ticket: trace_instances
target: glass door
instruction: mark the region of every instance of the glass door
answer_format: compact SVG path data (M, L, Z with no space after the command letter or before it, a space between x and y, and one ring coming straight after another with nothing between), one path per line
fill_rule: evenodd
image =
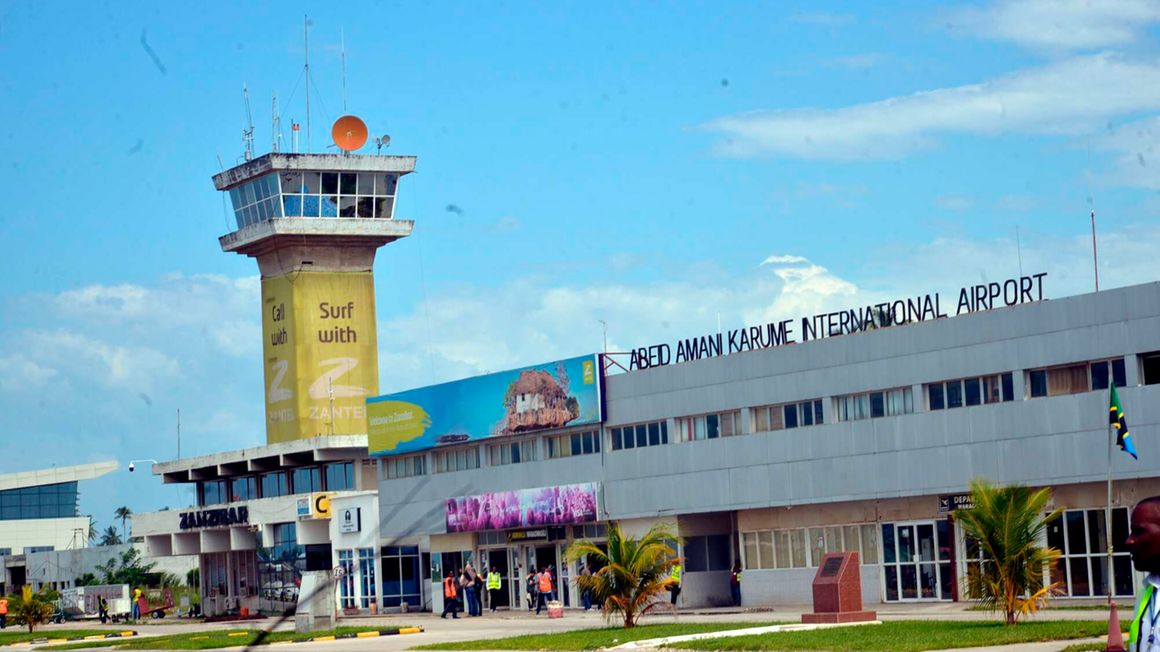
M950 600L951 596L950 540L946 521L910 523L888 523L882 525L883 549L883 570L884 596L886 601Z

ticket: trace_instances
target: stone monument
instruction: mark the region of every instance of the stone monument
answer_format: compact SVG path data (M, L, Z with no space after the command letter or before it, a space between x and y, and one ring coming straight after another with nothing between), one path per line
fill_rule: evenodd
M826 553L817 570L812 586L814 613L802 614L802 622L807 624L868 622L876 620L876 612L862 610L862 600L859 556L857 552Z

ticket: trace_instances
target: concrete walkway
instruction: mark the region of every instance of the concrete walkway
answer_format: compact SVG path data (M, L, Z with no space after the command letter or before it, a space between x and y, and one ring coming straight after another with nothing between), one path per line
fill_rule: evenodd
M373 649L377 652L403 651L418 645L498 638L524 634L555 633L580 629L616 626L617 622L608 622L596 611L567 610L563 619L548 619L545 614L538 617L524 610L500 611L479 617L441 620L437 614L416 613L340 619L339 624L347 626L419 626L426 630L420 634L376 638L370 645L366 639L304 644L300 647L288 646L282 649L302 649L310 652L349 651ZM642 617L641 624L656 624L680 622L709 622L752 623L754 627L766 627L773 623L800 623L800 614L810 611L809 605L778 605L771 608L754 609L732 608L690 609L676 612L662 612ZM986 612L969 610L969 604L936 603L932 604L869 605L869 609L877 609L879 620L995 620L995 616ZM293 630L293 620L269 619L241 622L204 624L199 622L175 620L147 621L131 627L142 636L176 634L238 628ZM1048 609L1035 616L1036 620L1107 620L1107 610ZM1057 652L1069 644L1100 640L1085 639L1081 641L1062 641L982 648L991 652ZM64 625L51 625L39 630L50 636L55 630L80 628L119 631L127 628L123 625L102 626L94 622L75 622ZM1130 618L1131 605L1121 608L1121 621ZM18 645L7 649L29 649L29 645ZM971 652L975 650L960 649L955 652Z

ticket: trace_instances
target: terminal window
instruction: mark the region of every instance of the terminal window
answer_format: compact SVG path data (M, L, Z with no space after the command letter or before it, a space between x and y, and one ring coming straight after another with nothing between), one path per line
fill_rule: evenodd
M480 461L479 446L449 451L439 451L434 454L435 473L440 473L476 469L480 468Z
M525 440L523 441L488 445L489 465L494 466L523 463L537 460L536 440Z
M1035 369L1027 372L1028 395L1033 398L1081 393L1093 390L1107 389L1110 382L1119 387L1126 387L1126 371L1123 357L1110 360L1102 360L1041 369Z
M600 452L600 433L596 430L566 434L552 435L544 438L547 448L547 457L550 459L598 453Z
M668 436L667 421L657 421L648 423L617 427L610 429L612 445L612 450L617 450L637 448L667 444L669 441Z
M76 482L61 483L11 489L0 491L0 520L12 520L73 517L78 516L78 495Z
M1160 384L1160 351L1140 355L1142 370L1142 376L1143 384L1147 385Z
M683 442L718 438L741 434L739 410L722 413L678 418L675 422L678 440Z
M914 413L912 389L907 387L846 396L834 397L836 412L838 421L849 421Z
M394 457L383 460L384 471L386 479L393 479L426 475L426 454L415 455L402 457Z
M930 411L1010 401L1014 400L1013 381L1013 374L1008 372L1002 374L933 383L926 386Z
M823 407L821 398L808 401L757 407L751 410L751 428L753 432L764 432L816 425L821 425L823 421Z

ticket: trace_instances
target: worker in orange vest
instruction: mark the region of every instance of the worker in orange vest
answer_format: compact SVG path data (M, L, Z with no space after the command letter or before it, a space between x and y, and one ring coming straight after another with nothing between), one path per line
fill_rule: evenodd
M445 618L450 611L454 620L458 618L458 589L456 579L456 573L449 570L443 582L444 600L444 608L440 618Z
M8 601L6 597L0 596L0 629L6 628L6 623L8 611Z
M536 614L540 613L542 607L547 607L546 602L555 598L553 595L552 577L546 565L537 577L537 584L538 596Z

